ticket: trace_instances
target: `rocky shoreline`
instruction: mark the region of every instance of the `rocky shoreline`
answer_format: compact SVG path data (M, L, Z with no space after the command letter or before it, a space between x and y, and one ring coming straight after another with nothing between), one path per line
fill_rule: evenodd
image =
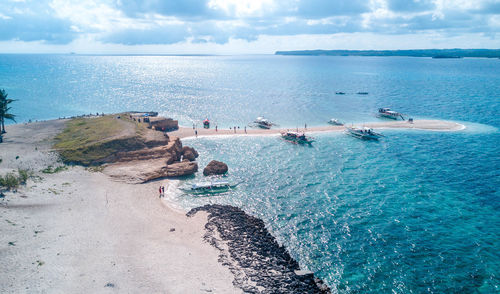
M208 220L205 226L206 232L204 239L220 251L219 260L223 265L228 266L235 278L233 284L245 292L252 293L331 293L329 287L312 273L300 271L299 264L289 254L284 247L279 245L274 237L268 232L263 221L247 214L242 210L236 207L224 205L207 205L190 210L186 215L190 217L201 211L208 212Z

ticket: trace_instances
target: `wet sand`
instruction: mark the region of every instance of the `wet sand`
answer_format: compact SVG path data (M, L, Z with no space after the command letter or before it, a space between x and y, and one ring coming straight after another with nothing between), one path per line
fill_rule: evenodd
M236 130L224 129L219 129L216 131L213 127L209 129L197 128L197 137L216 136L252 135L258 136L277 135L287 130L311 133L328 132L340 132L345 130L344 126L325 125L325 126L302 128L297 129L293 128L288 129L284 128L274 128L268 129L254 128L246 127L246 133L244 127ZM361 124L355 124L354 126L362 127L363 126L375 129L413 129L435 131L457 131L465 129L464 125L449 121L433 120L416 120L412 123L405 121L392 121L376 122ZM195 137L195 130L192 128L184 127L180 127L179 130L168 133L181 138Z

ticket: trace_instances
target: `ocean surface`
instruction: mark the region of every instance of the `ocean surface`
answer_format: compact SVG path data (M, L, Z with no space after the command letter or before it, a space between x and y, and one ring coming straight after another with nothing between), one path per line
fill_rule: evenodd
M500 293L500 59L442 59L398 57L205 56L90 56L68 55L0 55L0 86L18 101L12 104L18 122L47 119L99 112L109 113L131 110L152 110L177 119L185 126L199 125L206 116L221 128L246 125L258 116L264 116L284 127L320 126L331 118L357 123L377 121L375 114L378 107L390 107L416 119L425 118L451 120L464 124L467 128L458 132L441 132L406 130L382 130L385 137L378 142L365 142L340 133L312 134L317 141L310 147L294 145L274 137L197 138L183 141L199 151L200 170L212 159L222 160L229 165L228 181L240 184L234 192L207 197L193 197L179 192L169 198L173 204L186 209L209 203L231 204L263 219L271 232L289 251L302 267L312 271L337 293ZM203 181L201 172L183 181L179 185ZM346 95L335 95L340 90Z

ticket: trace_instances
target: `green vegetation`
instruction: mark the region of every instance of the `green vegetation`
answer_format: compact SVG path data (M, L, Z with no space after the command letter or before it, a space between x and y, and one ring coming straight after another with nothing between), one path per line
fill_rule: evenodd
M7 119L15 121L15 115L9 113L10 109L12 108L7 105L17 100L11 99L7 99L8 95L4 89L0 89L0 120L1 128L0 137L2 133L6 133L5 128L5 124L4 126L5 119Z
M48 167L40 171L43 173L48 174L52 174L57 173L61 171L67 170L68 168L67 166L63 165L53 168L52 166L48 166Z
M92 165L98 165L106 162L118 152L134 150L140 149L145 147L144 139L142 137L146 130L146 125L136 123L121 115L121 119L117 119L115 114L106 116L89 118L76 118L68 122L63 132L56 136L56 143L54 147L59 153L65 163L74 163L87 166Z
M0 188L3 188L7 190L11 190L16 189L21 185L22 185L26 184L27 180L32 177L33 177L33 172L29 170L18 169L18 173L17 175L13 172L8 173L4 176L0 176Z
M321 55L328 56L398 56L421 57L453 58L466 57L477 57L496 58L500 57L500 49L420 49L415 49L413 50L310 50L288 51L278 51L274 53L277 55L304 55L317 56Z

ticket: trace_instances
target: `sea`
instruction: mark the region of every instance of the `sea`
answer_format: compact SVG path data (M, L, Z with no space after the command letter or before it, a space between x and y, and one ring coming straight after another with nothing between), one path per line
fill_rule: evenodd
M171 203L185 210L209 203L234 205L263 220L269 230L300 264L302 268L313 272L330 286L334 293L500 293L500 59L440 59L409 57L286 56L262 55L238 56L146 56L16 55L0 55L0 86L15 100L11 109L18 123L94 113L114 113L131 110L155 111L178 120L181 125L200 127L203 119L208 118L220 128L245 127L258 116L264 116L284 128L325 125L330 118L336 118L349 124L381 121L375 115L379 107L389 107L415 119L453 120L467 126L464 130L453 132L380 129L385 137L378 141L364 141L339 133L309 134L316 139L312 146L293 145L275 136L251 136L196 138L184 140L185 145L193 146L199 153L200 172L179 182L180 186L205 180L200 170L211 160L221 160L229 165L226 180L240 185L234 191L207 197L196 197L178 192L170 196Z

